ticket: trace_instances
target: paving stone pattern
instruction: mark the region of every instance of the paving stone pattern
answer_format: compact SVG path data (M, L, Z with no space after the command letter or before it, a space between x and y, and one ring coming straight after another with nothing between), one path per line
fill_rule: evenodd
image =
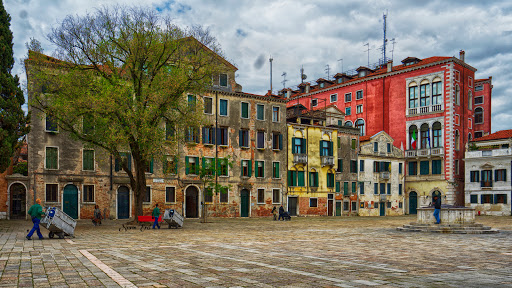
M183 229L131 230L119 232L118 228L127 221L105 221L103 226L94 227L89 220L79 220L74 239L25 240L26 231L32 224L28 221L0 221L0 287L256 287L512 287L512 217L477 217L477 222L500 229L501 233L489 235L467 235L403 232L396 231L396 227L416 220L411 215L398 217L295 218L291 221L272 221L268 218L248 219L210 219L210 223L202 224L196 219L186 219ZM42 227L44 237L49 233Z

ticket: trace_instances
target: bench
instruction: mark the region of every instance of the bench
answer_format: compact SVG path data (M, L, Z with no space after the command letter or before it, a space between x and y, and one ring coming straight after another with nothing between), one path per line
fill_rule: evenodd
M142 231L145 229L151 229L152 224L154 223L154 219L153 216L137 216L138 222L139 222L141 226L140 230ZM162 223L162 216L160 215L158 219L159 224L161 221Z

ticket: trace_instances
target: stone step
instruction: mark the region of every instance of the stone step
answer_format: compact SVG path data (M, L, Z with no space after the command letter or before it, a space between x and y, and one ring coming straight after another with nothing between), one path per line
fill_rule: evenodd
M500 231L496 229L492 229L491 227L485 226L481 227L484 229L474 229L477 227L466 227L454 229L450 228L441 228L436 225L435 227L424 227L408 225L404 225L403 227L396 227L397 231L410 232L427 232L434 233L457 234L490 234L499 233Z
M454 230L489 230L492 228L488 226L462 226L442 225L438 225L432 224L434 225L404 225L403 227L407 229L411 229L430 230L441 230L445 229Z
M412 222L408 224L410 225L424 227L433 225L437 225L453 227L483 227L483 224L479 223L473 223L455 224L442 224L444 223L439 224L429 223L430 224L422 223Z

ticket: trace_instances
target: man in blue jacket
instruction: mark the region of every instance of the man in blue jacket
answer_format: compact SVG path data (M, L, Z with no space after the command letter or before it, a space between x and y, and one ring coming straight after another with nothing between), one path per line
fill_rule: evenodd
M32 217L33 227L26 237L27 240L31 240L31 237L35 231L37 234L40 240L44 239L40 231L39 225L41 218L41 217L45 215L45 213L43 213L41 205L40 206L41 201L40 199L36 199L36 204L32 205L27 213Z
M436 220L436 223L434 224L440 224L441 220L440 219L441 201L440 197L436 195L435 197L434 195L434 205L435 211L434 209L434 214L433 214Z

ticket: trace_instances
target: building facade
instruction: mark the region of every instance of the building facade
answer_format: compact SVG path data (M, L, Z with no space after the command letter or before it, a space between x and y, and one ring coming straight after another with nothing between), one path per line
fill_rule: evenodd
M246 217L271 215L272 206L282 204L286 189L287 133L285 100L274 95L256 95L241 92L241 86L235 82L236 67L223 59L221 73L214 77L211 89L203 95L183 95L183 101L189 101L189 105L197 105L204 115L205 123L198 129L189 129L179 136L174 133L174 127L168 127L163 120L160 127L165 130L169 141L173 137L185 137L178 140L179 146L175 155L167 155L162 159L153 159L146 172L146 192L143 204L144 214L148 216L156 203L162 208L174 208L188 218L197 218L206 213L211 216L224 217ZM74 140L48 117L39 110L29 106L32 116L31 131L27 136L29 160L26 205L31 206L37 197L42 199L42 205L59 207L75 219L92 218L95 204L100 206L105 216L114 219L126 219L134 216L135 206L134 193L127 175L121 168L117 160L103 150ZM29 104L33 93L41 93L41 89L32 78L31 67L43 58L46 63L59 62L55 58L31 53L29 59L25 62L27 74ZM229 188L217 193L205 193L204 183L199 176L200 167L212 167L218 170L215 174L215 181ZM129 148L122 155L133 169Z
M336 208L335 216L353 216L358 214L358 194L357 192L359 183L358 180L358 170L357 172L359 145L359 130L352 127L340 126L338 129L338 154L336 179L335 210Z
M473 139L479 138L485 136L489 134L491 130L491 110L492 106L485 103L491 103L492 87L493 89L492 81L492 77L485 79L477 79L475 83L474 110L474 132Z
M478 215L512 215L511 205L510 203L512 195L512 184L511 180L512 174L512 130L502 130L476 139L470 142L466 150L465 157L465 182L466 206L473 207Z
M382 131L372 136L364 136L360 138L359 167L359 216L390 216L403 215L406 207L404 191L405 183L405 175L404 170L405 164L404 151L392 145L394 141L386 132Z
M483 117L488 125L478 126L482 134L490 133L490 112L491 89L484 88L480 91L475 91L475 85L480 85L475 80L476 69L466 63L464 51L460 51L459 58L451 57L433 57L422 59L411 57L404 59L401 65L393 66L391 60L385 65L374 68L361 67L351 72L335 74L333 81L318 78L316 86L306 83L299 85L297 90L282 90L281 95L289 100L287 106L302 105L307 108L313 107L323 100L335 105L345 113L345 125L353 126L359 129L362 135L373 135L381 131L388 133L394 140L394 146L403 148L405 152L407 177L404 189L407 201L416 201L416 205L428 204L433 192L438 191L445 197L445 203L464 205L464 178L463 147L475 133L475 117L474 98L475 92L483 93L488 100L478 104L483 108Z

